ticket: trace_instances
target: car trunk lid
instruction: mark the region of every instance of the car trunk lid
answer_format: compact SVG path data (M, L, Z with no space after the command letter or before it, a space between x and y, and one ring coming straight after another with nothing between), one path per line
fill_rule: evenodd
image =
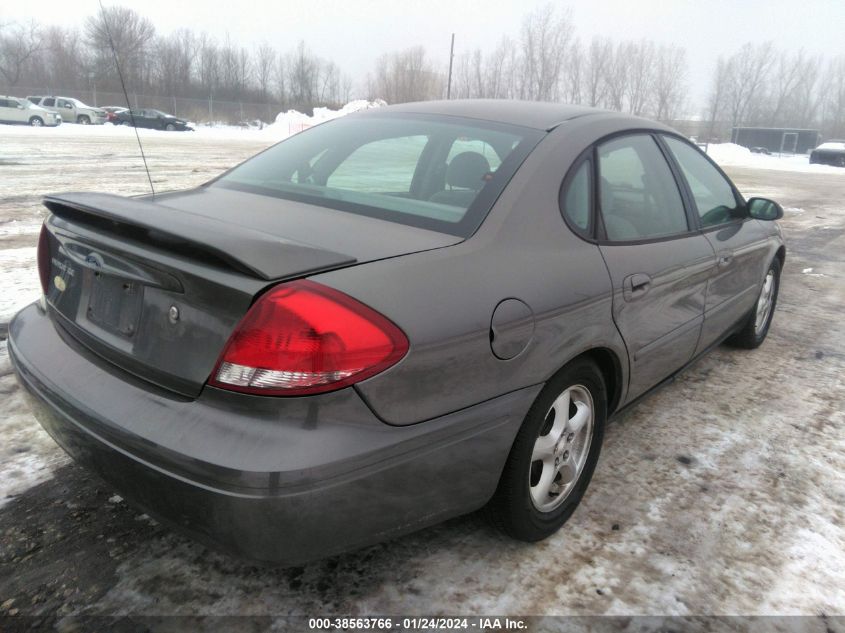
M258 294L274 283L356 264L449 245L460 239L368 218L355 229L341 211L333 221L327 210L318 208L310 218L308 205L275 200L273 206L244 194L216 198L202 189L186 194L158 196L154 199L125 198L106 194L78 193L46 196L44 203L52 213L47 222L48 305L52 317L80 342L110 362L143 379L188 397L199 394L230 334ZM348 235L348 240L337 235L337 222ZM384 241L385 233L397 239Z

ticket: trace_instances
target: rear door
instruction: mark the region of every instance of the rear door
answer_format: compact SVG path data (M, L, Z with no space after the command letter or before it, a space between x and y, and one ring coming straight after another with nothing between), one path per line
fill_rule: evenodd
M708 284L705 307L705 317L698 351L702 351L717 341L750 311L756 300L769 253L768 235L758 221L748 217L744 201L724 174L699 150L682 140L671 136L663 136L662 139L678 166L696 211L697 219L705 237L716 251L717 267Z
M696 350L703 320L707 281L715 265L714 251L707 239L696 231L693 219L685 207L679 186L656 138L646 132L614 137L599 145L596 152L598 171L599 245L613 283L613 317L627 347L631 366L628 400L635 398L687 363Z

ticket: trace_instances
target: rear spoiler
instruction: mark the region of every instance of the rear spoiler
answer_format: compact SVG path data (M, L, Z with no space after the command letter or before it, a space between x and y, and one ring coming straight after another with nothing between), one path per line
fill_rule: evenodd
M356 258L299 242L295 242L228 222L168 207L150 200L99 193L73 192L44 196L43 203L50 212L63 219L123 233L133 239L173 251L199 252L218 260L243 273L265 280L279 279L295 271L300 275L309 274L343 265L355 263ZM237 209L233 209L233 221L237 220Z

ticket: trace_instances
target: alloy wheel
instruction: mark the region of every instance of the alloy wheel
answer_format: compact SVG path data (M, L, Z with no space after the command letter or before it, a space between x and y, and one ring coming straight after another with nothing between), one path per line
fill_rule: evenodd
M556 398L546 415L544 424L534 444L529 471L530 496L536 509L542 512L550 512L561 505L575 486L586 464L593 433L595 410L591 394L583 385L576 385L566 389Z
M769 270L764 281L757 304L755 315L755 333L758 334L765 328L769 315L770 315L774 297L775 279L773 271Z

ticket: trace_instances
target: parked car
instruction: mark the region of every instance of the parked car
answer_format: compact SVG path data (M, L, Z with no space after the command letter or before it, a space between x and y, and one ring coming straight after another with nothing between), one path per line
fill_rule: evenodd
M128 108L124 107L116 106L105 106L101 108L106 114L106 120L111 123L118 124L117 120L117 114L128 111Z
M845 140L833 140L821 144L810 153L809 162L812 164L826 164L841 167L845 167Z
M765 147L760 146L756 146L750 148L751 153L757 153L761 154L770 155L771 153L769 149Z
M63 121L76 123L85 125L92 124L103 124L106 120L106 113L101 109L89 106L76 99L68 97L46 96L27 96L28 100L60 115Z
M68 453L100 474L128 499L159 519L242 556L294 565L396 536L482 507L508 535L531 542L554 534L570 516L586 491L600 452L606 420L725 340L746 349L760 346L771 327L785 254L776 201L744 198L716 164L668 126L621 114L565 105L481 100L407 104L362 111L314 127L283 141L197 189L136 198L85 192L49 196L37 254L44 297L15 315L8 330L9 356L40 423Z
M7 96L0 96L0 123L15 124L26 124L35 127L48 126L53 127L61 124L61 117L56 114L28 101L27 99L23 99Z
M116 113L114 123L129 126L134 125L138 127L172 131L188 131L194 129L189 126L187 122L167 113L152 109L132 109L131 112L127 110L123 112Z

